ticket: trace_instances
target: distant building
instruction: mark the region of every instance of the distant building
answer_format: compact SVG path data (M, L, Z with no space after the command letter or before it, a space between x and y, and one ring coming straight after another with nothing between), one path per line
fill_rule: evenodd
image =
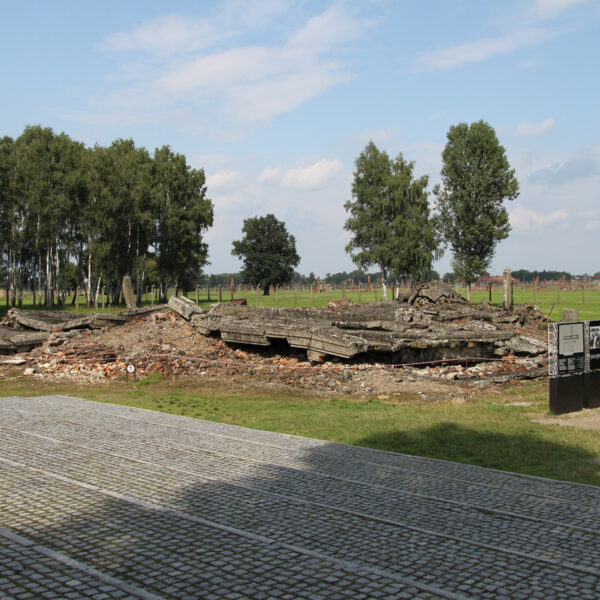
M490 283L493 285L503 285L503 276L493 276L486 274L479 276L476 282L477 284L482 286L486 286ZM511 281L516 283L518 280L511 276Z

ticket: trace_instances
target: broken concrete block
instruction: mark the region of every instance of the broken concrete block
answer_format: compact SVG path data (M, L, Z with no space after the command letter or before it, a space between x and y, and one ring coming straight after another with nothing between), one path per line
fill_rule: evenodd
M182 296L183 297L171 297L168 302L168 306L172 309L177 312L187 320L190 320L194 314L202 313L204 311L199 307L191 300L187 298Z
M10 321L27 328L39 331L53 332L54 331L64 331L76 328L87 327L93 322L95 315L91 314L83 315L77 315L72 313L66 312L39 310L23 310L14 308L9 310L7 315Z
M19 366L27 363L26 359L20 357L16 357L14 358L6 359L1 361L0 360L1 364Z
M143 316L148 314L160 312L164 312L168 310L168 304L158 304L160 305L149 306L128 310L127 310L119 314L125 317L127 321L129 321L139 316Z
M562 320L566 322L574 322L579 320L578 313L578 309L564 308L563 311Z

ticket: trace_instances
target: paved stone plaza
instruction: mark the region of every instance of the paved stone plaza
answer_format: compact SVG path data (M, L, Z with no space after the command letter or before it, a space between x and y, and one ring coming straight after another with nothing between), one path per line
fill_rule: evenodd
M121 598L252 599L398 599L403 598L600 599L600 488L516 475L441 461L405 456L59 396L35 398L0 398L0 598L31 599Z

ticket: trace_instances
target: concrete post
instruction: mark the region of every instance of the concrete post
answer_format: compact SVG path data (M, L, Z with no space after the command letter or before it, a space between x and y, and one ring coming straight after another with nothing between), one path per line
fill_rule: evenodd
M503 308L507 309L511 308L512 304L512 295L511 274L511 270L508 268L504 270L503 281Z

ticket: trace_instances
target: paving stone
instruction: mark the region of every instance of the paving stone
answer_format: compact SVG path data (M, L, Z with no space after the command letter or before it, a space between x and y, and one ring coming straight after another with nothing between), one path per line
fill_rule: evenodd
M36 398L0 398L0 523L8 533L0 539L20 551L8 557L28 575L18 586L8 577L9 598L32 592L40 597L78 597L221 598L464 598L596 598L600 596L600 492L598 488L353 447L59 396ZM58 571L48 566L48 552L60 557ZM0 578L10 571L0 563Z

